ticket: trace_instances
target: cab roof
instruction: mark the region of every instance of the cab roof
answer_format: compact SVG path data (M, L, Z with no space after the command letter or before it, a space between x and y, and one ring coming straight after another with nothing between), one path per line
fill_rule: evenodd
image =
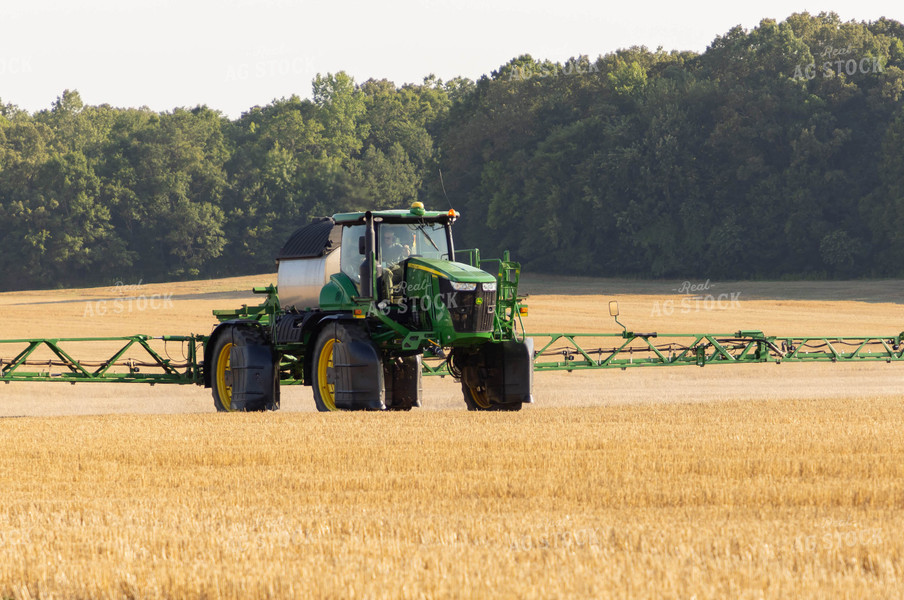
M421 202L415 202L410 209L400 209L360 212L340 213L333 216L333 220L338 224L363 223L368 212L376 218L379 218L387 222L452 222L461 214L453 209L446 211L425 211Z

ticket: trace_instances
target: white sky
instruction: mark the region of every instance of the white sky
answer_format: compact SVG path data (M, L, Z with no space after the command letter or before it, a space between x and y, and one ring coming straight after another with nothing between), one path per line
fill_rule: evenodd
M665 1L641 3L582 0L529 0L493 2L489 0L405 0L396 2L269 0L0 0L0 99L30 111L47 108L64 89L77 89L86 103L149 107L157 111L205 104L234 118L253 106L294 94L309 98L314 74L346 70L360 83L371 77L390 79L397 84L422 81L430 72L445 80L460 75L475 79L523 53L558 61L581 54L594 57L632 44L702 52L716 36L739 24L750 29L763 18L782 20L794 12L836 11L843 20L874 20L884 16L904 22L904 2L881 1L835 7L795 1L764 0L750 3Z

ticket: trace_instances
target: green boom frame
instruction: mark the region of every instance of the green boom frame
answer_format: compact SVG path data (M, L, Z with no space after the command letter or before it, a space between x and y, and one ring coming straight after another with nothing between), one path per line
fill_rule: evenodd
M904 360L903 332L892 336L825 337L821 336L768 336L759 331L740 331L728 334L645 334L628 332L621 334L573 333L550 333L529 335L537 342L546 342L535 351L534 369L538 371L553 370L567 370L685 365L736 364L746 363L900 361ZM587 341L609 342L608 346L587 347Z
M798 362L904 362L904 332L888 336L768 336L757 330L723 334L567 333L537 333L524 335L534 341L534 371L565 371L663 366ZM203 384L202 348L209 338L200 335L151 337L145 334L121 337L114 337L0 340L0 378L0 382L27 381L144 383L153 384ZM75 349L86 344L115 344L116 350L105 358L77 359ZM446 361L440 358L426 358L423 363L423 375L450 376ZM180 356L174 359L169 356L170 343L179 345ZM4 358L8 346L19 351L9 359ZM285 385L301 384L298 380L287 378L280 381ZM155 349L151 344L163 342L163 349Z
M0 382L25 381L92 382L203 384L202 368L198 360L198 348L207 342L207 337L197 335L152 337L145 334L121 337L65 338L50 339L46 338L0 340L0 357L4 356L8 347L19 351L10 359L0 358ZM81 351L87 344L95 345L92 354L102 353L96 346L108 346L114 348L106 358L78 359L73 356L77 347ZM179 343L181 356L175 360L169 356L169 343ZM163 349L155 349L151 344L155 340L163 342ZM138 358L126 355L137 353Z

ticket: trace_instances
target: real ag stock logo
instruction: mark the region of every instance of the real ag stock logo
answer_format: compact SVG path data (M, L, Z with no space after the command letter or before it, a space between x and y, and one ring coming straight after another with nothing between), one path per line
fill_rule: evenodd
M711 289L717 287L708 278L705 282L695 283L686 280L678 287L671 290L684 297L678 300L655 301L651 311L651 316L669 316L676 313L685 314L702 311L723 310L740 307L739 299L742 292L709 293Z
M109 290L119 296L111 300L103 299L86 302L83 317L88 317L125 314L155 310L173 308L172 293L156 293L148 295L140 292L143 284L141 280L136 284L126 284L119 281Z
M864 75L872 73L885 73L883 62L880 58L871 56L861 57L852 57L852 47L840 48L834 48L830 46L826 46L819 55L819 60L825 61L820 64L815 62L805 65L797 64L793 76L794 80L811 80L820 75L826 77L844 74L848 76L859 74Z
M531 64L514 66L509 73L508 81L514 80L523 81L537 77L541 78L576 75L585 75L600 72L599 67L593 62L582 63L578 62L569 62L564 65L554 64Z

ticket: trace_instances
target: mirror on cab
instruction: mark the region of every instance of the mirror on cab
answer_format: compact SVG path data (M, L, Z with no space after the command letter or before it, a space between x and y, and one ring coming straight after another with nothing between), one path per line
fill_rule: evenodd
M615 317L619 316L619 313L618 302L613 300L609 302L609 312L610 316Z

